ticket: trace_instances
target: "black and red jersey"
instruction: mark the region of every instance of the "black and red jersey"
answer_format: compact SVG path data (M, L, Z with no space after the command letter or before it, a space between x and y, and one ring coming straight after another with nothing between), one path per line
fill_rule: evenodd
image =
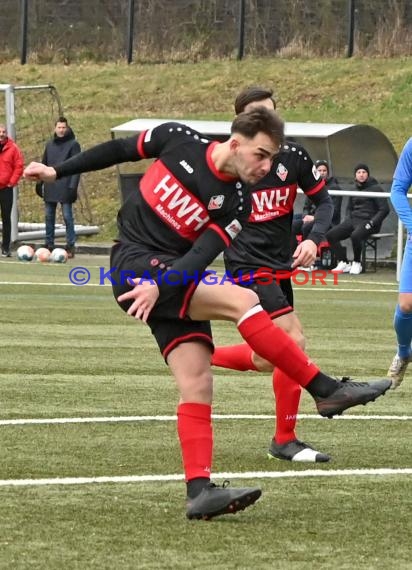
M301 145L289 142L283 145L279 154L275 157L270 173L253 186L251 197L252 210L247 223L238 237L224 253L226 267L232 274L265 268L290 270L291 261L291 223L298 186L306 195L311 197L323 192L324 184L309 155ZM324 233L329 228L330 218L325 223ZM321 241L323 236L321 231L315 240ZM327 201L331 199L326 195Z
M199 133L180 123L168 122L134 137L113 140L93 148L80 154L55 169L59 178L71 172L82 172L99 169L122 162L153 158L157 159L149 167L136 188L136 192L131 194L122 206L118 215L119 240L143 251L165 252L179 259L177 265L179 270L202 271L238 234L246 222L251 210L250 195L242 182L216 169L211 157L214 148L218 143L205 138Z

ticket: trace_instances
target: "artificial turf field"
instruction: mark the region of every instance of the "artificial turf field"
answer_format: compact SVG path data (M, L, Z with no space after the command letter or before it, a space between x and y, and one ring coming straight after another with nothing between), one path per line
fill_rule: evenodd
M2 336L0 359L1 404L0 523L0 568L10 569L234 569L366 569L412 569L412 368L400 389L367 406L354 409L339 419L328 420L317 417L311 397L302 397L298 436L334 457L329 464L298 464L267 460L266 451L273 433L273 404L270 375L215 370L215 482L230 479L233 485L262 485L263 497L255 506L235 516L228 515L209 522L186 520L181 465L174 418L177 397L173 382L147 328L124 315L113 300L110 285L99 285L101 272L109 269L108 257L78 256L65 265L22 263L13 258L0 261L0 317ZM327 373L367 380L385 375L396 348L391 316L398 296L394 271L382 270L357 276L341 276L338 283L295 286L296 308L305 328L308 352ZM215 323L215 343L235 343L240 339L232 324ZM88 286L73 286L68 272L80 266L91 271Z

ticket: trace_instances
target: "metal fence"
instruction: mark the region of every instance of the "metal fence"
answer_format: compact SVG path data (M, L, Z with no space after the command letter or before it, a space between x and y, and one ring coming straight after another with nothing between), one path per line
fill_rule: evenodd
M21 62L31 61L36 63L57 62L69 63L84 60L105 61L125 58L129 61L144 62L197 61L209 58L240 58L248 56L307 57L315 56L344 57L352 55L370 55L391 56L412 54L412 0L0 0L0 60L20 58Z

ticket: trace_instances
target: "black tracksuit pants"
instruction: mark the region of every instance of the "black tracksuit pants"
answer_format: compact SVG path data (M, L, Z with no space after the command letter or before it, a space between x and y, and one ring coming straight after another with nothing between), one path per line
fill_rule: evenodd
M378 232L380 228L373 227L369 229L365 229L365 224L368 222L364 220L346 219L340 224L332 228L327 232L326 236L336 257L337 261L348 261L345 249L339 241L350 238L352 242L354 261L360 262L361 258L363 241L370 235Z
M2 224L2 250L8 251L10 247L11 233L11 214L13 203L13 187L8 187L0 189L0 204Z

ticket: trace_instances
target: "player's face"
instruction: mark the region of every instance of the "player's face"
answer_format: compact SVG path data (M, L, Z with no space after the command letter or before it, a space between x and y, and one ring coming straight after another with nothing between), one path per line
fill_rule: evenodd
M248 112L258 107L262 107L262 106L268 109L273 111L274 109L274 105L272 99L268 98L260 101L254 101L247 104L243 110L244 112Z
M268 174L271 168L274 156L279 152L279 150L269 136L263 133L259 133L252 139L240 136L234 149L237 174L242 181L252 185L256 183L262 178Z

